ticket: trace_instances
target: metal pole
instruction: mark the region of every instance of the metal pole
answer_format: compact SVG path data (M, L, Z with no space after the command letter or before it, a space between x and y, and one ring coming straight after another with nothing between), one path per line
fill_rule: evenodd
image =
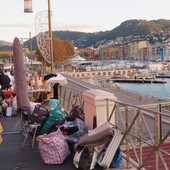
M51 73L53 73L53 49L52 36L51 23L51 11L50 4L50 0L48 0L48 17L49 31L49 36L50 44L49 42L50 46L50 50L51 62Z
M159 120L158 118L159 122L159 139L161 142L162 138L162 117L160 113L159 116ZM160 103L159 105L159 112L163 111L162 110L162 107Z
M32 45L31 32L29 32L29 36L30 46L30 51L31 65L31 75L33 72L33 62L32 49Z

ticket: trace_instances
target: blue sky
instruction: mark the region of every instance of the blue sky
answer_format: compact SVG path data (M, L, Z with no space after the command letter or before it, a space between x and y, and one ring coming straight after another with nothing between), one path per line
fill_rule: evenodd
M72 31L93 32L110 30L118 26L123 22L130 19L139 19L154 20L162 18L166 19L170 19L170 0L113 0L51 0L52 20L52 30L68 30ZM15 37L21 38L25 38L29 37L29 33L30 31L32 36L36 36L37 29L35 29L35 23L36 17L39 12L43 11L45 12L48 8L47 4L48 0L32 0L33 8L33 13L24 13L24 0L2 0L0 6L0 40L12 42Z

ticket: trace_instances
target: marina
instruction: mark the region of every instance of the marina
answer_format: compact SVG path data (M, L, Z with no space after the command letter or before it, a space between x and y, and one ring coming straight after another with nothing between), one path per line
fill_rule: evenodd
M139 93L145 95L147 95L160 98L161 99L169 99L170 97L170 79L166 79L164 80L168 82L167 83L161 84L153 84L149 83L151 84L145 83L147 84L143 83L145 84L139 83L119 83L119 87L122 89L123 89L133 92Z
M170 95L169 91L170 87L170 72L169 70L170 66L169 62L166 63L166 67L164 64L161 60L153 62L146 62L141 66L145 65L145 67L138 67L142 65L138 62L122 61L114 61L110 60L110 61L103 60L102 62L91 61L91 65L85 66L83 67L78 63L80 70L75 70L72 74L70 71L69 75L78 78L82 79L87 82L89 82L98 86L100 86L108 88L117 87L123 90L126 90L130 92L139 94L144 95L148 95L152 97L160 98L161 100L165 100L169 101ZM105 65L106 67L103 66Z

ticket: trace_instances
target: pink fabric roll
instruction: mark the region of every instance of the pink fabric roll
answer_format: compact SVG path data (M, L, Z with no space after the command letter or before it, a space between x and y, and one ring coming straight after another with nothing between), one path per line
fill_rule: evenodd
M15 38L13 42L13 56L14 70L14 74L16 90L17 105L17 109L19 110L23 110L27 111L28 115L32 114L31 113L30 103L28 95L28 86L26 78L26 72L24 67L24 63L22 47L18 38Z

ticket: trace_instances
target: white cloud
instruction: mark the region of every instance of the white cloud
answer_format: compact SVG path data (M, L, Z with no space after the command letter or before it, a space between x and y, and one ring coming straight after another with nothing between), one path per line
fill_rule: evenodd
M17 23L13 24L0 24L0 28L1 27L11 28L9 27L14 28L14 27L17 28L26 28L30 27L31 29L32 25L33 24L26 24L20 23Z

